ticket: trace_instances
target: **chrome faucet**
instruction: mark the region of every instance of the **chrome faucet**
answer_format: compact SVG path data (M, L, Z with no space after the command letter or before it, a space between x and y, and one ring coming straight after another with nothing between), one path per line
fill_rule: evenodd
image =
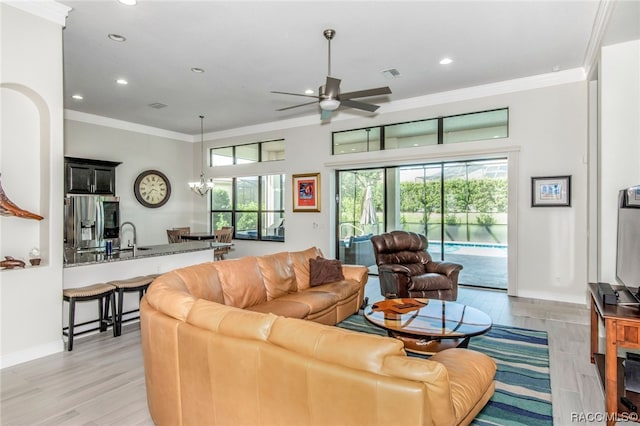
M136 228L134 224L133 223L129 221L125 221L120 225L120 229L121 233L125 225L129 225L132 227L133 235L133 245L129 240L127 246L133 249L133 255L135 256L136 252L137 236Z

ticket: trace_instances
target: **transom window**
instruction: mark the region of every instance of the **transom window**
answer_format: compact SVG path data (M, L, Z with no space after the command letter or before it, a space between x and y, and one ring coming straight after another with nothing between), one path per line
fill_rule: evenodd
M217 148L210 149L210 164L213 166L221 166L252 163L285 160L285 143L283 139L271 141Z
M508 108L421 120L374 127L336 132L332 133L332 143L333 155L384 150L408 148L422 146L465 142L508 137Z

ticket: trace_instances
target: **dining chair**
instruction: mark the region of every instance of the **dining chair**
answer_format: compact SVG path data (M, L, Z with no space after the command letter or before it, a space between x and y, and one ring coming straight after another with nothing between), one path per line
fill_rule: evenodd
M190 227L176 227L178 228L169 229L167 230L167 234L169 243L178 243L182 242L181 236L190 234Z
M225 243L232 243L233 231L234 228L228 226L214 231L214 235L216 236L216 242ZM214 249L214 258L217 260L224 260L224 256L230 252L231 248L232 247L228 246Z

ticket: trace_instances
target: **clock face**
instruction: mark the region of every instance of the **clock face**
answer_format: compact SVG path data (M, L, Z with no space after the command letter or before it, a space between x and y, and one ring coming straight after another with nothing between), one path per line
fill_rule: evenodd
M147 170L138 176L134 184L134 193L138 201L143 205L150 208L156 208L165 204L169 199L171 192L171 187L168 178L162 173L156 170Z

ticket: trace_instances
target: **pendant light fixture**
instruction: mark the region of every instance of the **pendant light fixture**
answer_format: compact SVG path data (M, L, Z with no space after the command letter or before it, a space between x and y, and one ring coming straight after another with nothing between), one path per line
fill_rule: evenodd
M201 126L201 154L202 158L201 167L200 182L189 182L189 186L193 191L201 196L205 195L213 188L214 184L211 180L206 180L204 174L202 165L205 160L204 153L203 132L203 124L204 116L200 114Z

